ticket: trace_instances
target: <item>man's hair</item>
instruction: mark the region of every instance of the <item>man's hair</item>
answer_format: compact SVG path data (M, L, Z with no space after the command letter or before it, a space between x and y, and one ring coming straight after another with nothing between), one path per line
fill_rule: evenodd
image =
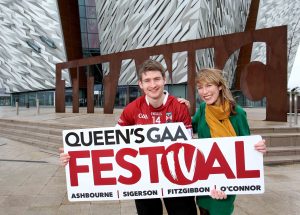
M140 67L138 71L138 77L141 82L142 78L142 74L144 74L149 71L157 71L161 72L163 78L165 78L165 69L162 65L162 64L157 61L150 59L149 59L145 61Z

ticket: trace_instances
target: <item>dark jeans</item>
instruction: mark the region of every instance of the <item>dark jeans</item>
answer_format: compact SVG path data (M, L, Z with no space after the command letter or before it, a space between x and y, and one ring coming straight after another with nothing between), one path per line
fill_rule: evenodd
M195 203L195 198L193 197L177 197L175 198L163 198L163 199L168 215L197 215L197 211ZM138 215L162 215L163 211L161 199L157 198L155 199L139 199L135 200L136 207L137 209Z

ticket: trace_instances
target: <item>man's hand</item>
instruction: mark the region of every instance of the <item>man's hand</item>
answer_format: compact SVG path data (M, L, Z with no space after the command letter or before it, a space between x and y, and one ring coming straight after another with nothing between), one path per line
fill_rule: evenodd
M59 148L60 155L60 159L59 157L61 165L64 167L67 165L70 159L70 155L68 153L64 153L64 152L63 148Z

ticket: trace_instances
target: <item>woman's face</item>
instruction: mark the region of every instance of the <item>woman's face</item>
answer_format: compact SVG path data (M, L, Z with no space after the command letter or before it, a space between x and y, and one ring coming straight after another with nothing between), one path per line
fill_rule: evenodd
M202 83L198 83L197 86L198 93L201 98L206 104L211 105L220 105L221 101L220 97L220 93L221 87L211 83L207 83L206 82Z

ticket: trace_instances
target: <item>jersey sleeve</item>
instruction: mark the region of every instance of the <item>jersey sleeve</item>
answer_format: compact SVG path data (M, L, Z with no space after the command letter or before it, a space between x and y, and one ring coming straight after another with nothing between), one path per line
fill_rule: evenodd
M190 137L193 138L192 120L192 119L190 115L189 111L186 105L184 104L179 104L181 105L181 109L182 109L180 113L180 117L183 119L181 119L189 133Z
M126 107L125 107L118 120L118 125L123 126L135 125L134 124L134 116L129 106L128 106Z
M192 122L190 114L188 109L186 105L184 104L180 104L179 102L179 110L177 114L178 114L178 117L176 121L179 122L183 122L186 128L188 129L192 129Z

